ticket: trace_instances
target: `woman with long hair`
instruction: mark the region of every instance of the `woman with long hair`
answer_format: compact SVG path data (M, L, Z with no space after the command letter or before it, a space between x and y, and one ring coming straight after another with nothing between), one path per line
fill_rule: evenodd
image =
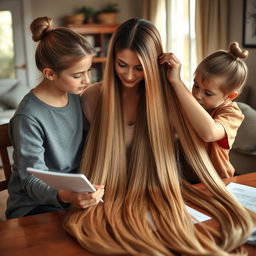
M105 184L104 203L83 210L75 209L67 214L63 226L86 250L99 255L217 255L228 255L232 251L237 255L242 255L241 246L250 234L256 220L255 214L241 206L229 193L211 163L202 142L193 130L178 102L177 98L167 78L168 65L159 63L159 58L163 53L160 37L154 25L143 19L133 18L120 25L111 40L103 81L101 85L97 84L87 88L83 95L84 102L83 109L90 126L81 164L81 171L95 184ZM208 190L207 192L197 189L185 181L182 177L176 157L175 138L176 132L178 136L187 159L198 177ZM203 223L197 225L185 207L188 202L206 211L218 221L220 228L214 229Z

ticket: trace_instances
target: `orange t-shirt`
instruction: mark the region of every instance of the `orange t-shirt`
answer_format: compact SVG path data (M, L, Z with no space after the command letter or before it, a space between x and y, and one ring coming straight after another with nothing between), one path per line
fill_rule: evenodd
M210 113L212 117L215 121L220 123L224 128L226 133L226 137L218 141L207 143L205 143L207 151L211 160L213 165L221 178L225 178L233 176L235 171L232 165L229 160L229 152L234 142L237 132L237 131L241 124L244 118L244 116L238 106L236 102L230 102L223 104L215 109L212 113Z

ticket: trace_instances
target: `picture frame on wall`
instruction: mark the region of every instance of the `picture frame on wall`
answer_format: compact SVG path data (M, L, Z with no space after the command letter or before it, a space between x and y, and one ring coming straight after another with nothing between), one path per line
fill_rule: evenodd
M243 47L250 48L256 48L256 0L244 0L243 15Z

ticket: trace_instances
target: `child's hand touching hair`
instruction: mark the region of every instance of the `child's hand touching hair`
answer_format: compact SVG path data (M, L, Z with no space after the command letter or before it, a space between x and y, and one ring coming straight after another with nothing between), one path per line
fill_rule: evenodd
M163 53L159 58L159 63L162 64L167 64L168 68L167 73L167 78L172 85L173 86L174 86L178 83L181 82L180 73L181 67L181 63L173 53Z

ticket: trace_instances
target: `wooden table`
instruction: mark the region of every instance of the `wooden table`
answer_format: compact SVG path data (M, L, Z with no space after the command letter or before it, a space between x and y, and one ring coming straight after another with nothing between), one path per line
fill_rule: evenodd
M65 212L57 212L37 215L9 220L0 222L0 256L18 256L22 255L31 256L46 256L58 255L65 256L91 256L93 255L85 251L73 238L66 234L62 227L62 220ZM256 187L256 172L224 180L227 185L230 181ZM256 247L246 245L246 248L250 256L256 256Z

